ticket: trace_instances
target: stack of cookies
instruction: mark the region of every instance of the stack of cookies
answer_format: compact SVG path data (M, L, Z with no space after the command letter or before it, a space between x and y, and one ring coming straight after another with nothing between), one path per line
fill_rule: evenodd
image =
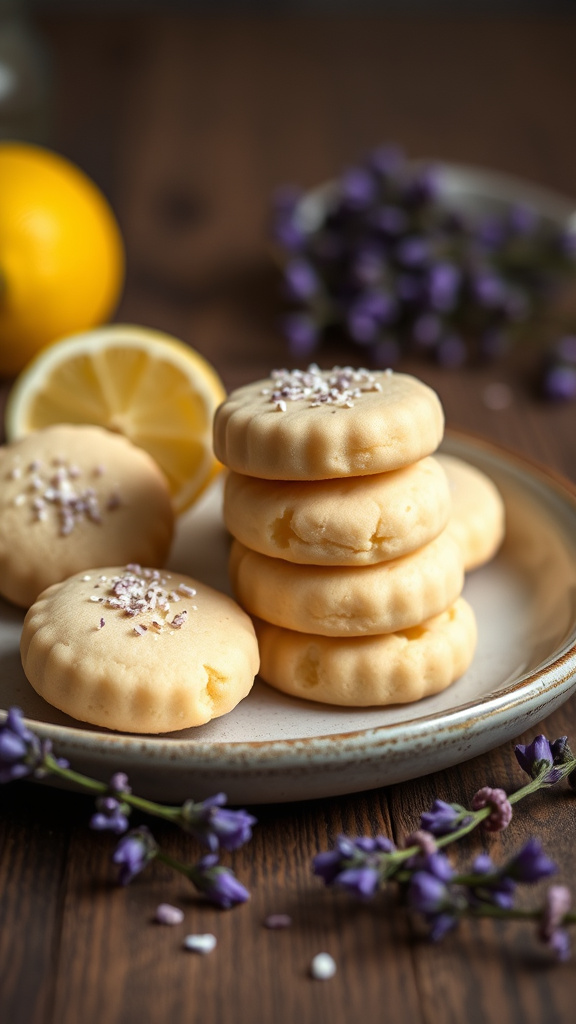
M444 416L437 394L424 384L407 374L338 368L324 372L314 365L303 371L277 371L268 379L235 390L215 414L214 451L228 469L224 502L225 523L233 539L230 564L231 583L237 600L254 619L260 647L261 675L269 684L289 694L321 702L354 706L379 705L412 701L446 688L467 669L474 652L477 631L473 611L461 596L465 571L461 548L448 529L452 503L446 473L433 456L443 436Z

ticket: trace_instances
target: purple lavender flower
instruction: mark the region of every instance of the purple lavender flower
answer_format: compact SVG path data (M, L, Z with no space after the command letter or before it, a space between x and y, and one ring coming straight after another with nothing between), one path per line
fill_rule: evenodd
M284 268L284 283L288 297L295 300L304 302L310 299L317 293L319 286L319 281L314 267L304 258L290 260Z
M471 903L488 903L493 904L503 909L509 909L513 907L516 888L516 882L507 876L505 868L503 872L496 868L488 854L481 854L475 860L472 867L473 875L481 876L469 887Z
M41 739L24 724L22 709L14 706L9 709L4 723L0 727L0 783L5 783L33 775L40 778L45 774L44 765L46 759L53 749L50 739ZM64 759L56 759L56 763L61 767L68 767L68 762Z
M287 314L282 321L283 331L289 343L292 354L296 357L305 357L313 351L318 341L319 335L319 328L312 316L304 313Z
M189 868L187 874L197 889L203 893L214 904L224 909L229 909L236 905L247 901L250 897L248 890L239 882L231 870L218 864L217 854L208 854L195 865Z
M223 807L228 802L225 793L219 793L199 803L188 801L182 806L181 817L183 827L205 845L214 853L221 847L227 850L235 850L251 839L252 827L256 822L256 818L243 810L234 811Z
M470 283L472 294L474 299L480 306L490 310L497 309L503 305L506 297L506 285L503 279L494 271L488 268L476 272L472 278Z
M112 775L109 784L109 789L111 793L116 795L129 794L133 791L130 786L128 776L123 772L117 772Z
M5 722L0 728L0 782L7 782L30 775L41 762L42 758L39 739L24 725L22 711L16 707L11 707L8 712Z
M509 824L512 818L513 812L512 806L504 790L499 788L492 788L486 786L477 791L472 800L472 809L476 811L491 806L491 814L481 823L486 831L493 832L504 830Z
M396 145L386 144L379 147L371 153L368 159L369 165L380 178L389 179L396 177L403 168L405 164L405 155L402 149Z
M423 869L415 870L408 881L407 900L408 906L416 912L422 914L430 929L430 938L434 941L439 941L451 929L455 926L457 919L456 912L462 909L464 902L462 897L452 892L448 884L453 874L444 867L440 874L435 870ZM437 858L441 855L436 854L426 858L429 867L439 867L442 860L438 860L437 865L432 864L432 857Z
M363 866L365 867L350 868L340 872L335 882L338 887L346 890L352 894L360 898L371 898L376 892L379 886L380 880L380 875L378 869L374 866Z
M362 211L369 208L376 198L376 183L369 171L363 167L353 167L343 174L340 184L340 191L343 204L350 209Z
M526 842L521 849L505 866L505 873L516 882L533 883L550 876L558 870L556 864L545 855L539 840L532 838Z
M454 871L447 855L438 850L432 853L419 852L411 857L406 861L406 866L413 871L424 871L443 882L450 882L454 876Z
M120 884L127 885L135 876L141 872L158 853L158 846L154 838L146 826L142 825L138 828L132 830L121 838L113 855L113 862L120 865L119 878Z
M420 821L420 827L436 836L446 835L467 824L471 821L471 817L461 805L453 803L448 803L440 799L436 799L433 804L431 810L422 814Z
M283 186L276 190L272 198L273 216L272 232L277 243L290 252L296 252L303 248L306 242L306 236L298 222L296 213L297 205L301 197L301 191L292 186Z
M551 363L544 372L542 382L542 390L545 397L557 401L573 401L576 397L576 368L560 363Z
M531 207L524 204L515 204L510 210L508 216L508 226L512 234L519 236L528 236L533 234L539 223L539 218L535 210Z
M560 769L554 767L555 763L553 746L544 735L538 735L529 745L518 744L515 748L515 754L521 768L533 779L541 776L542 785L553 785L563 776Z
M326 884L344 888L356 895L361 897L372 896L377 889L383 874L383 869L386 863L386 855L394 852L395 848L394 843L385 836L352 838L342 835L337 838L335 849L317 854L313 860L313 873L324 879Z
M455 307L458 297L458 292L462 276L460 269L453 264L445 262L438 262L429 269L427 280L427 286L428 299L432 308L439 312L449 312Z
M409 268L420 268L427 262L430 252L429 242L422 236L413 235L402 238L395 247L394 254L397 261L402 267Z
M348 311L347 318L348 329L352 337L361 344L370 344L379 338L381 331L381 327L387 325L393 320L396 313L396 301L384 291L373 291L365 293L352 303Z
M493 216L487 216L479 220L474 229L474 233L479 242L488 249L498 249L503 243L506 235L504 223L501 218Z
M570 940L567 931L560 927L571 906L571 894L566 886L551 886L547 892L543 914L538 929L538 937L549 946L557 957L564 962L570 955Z
M109 795L96 799L96 805L97 811L92 816L90 820L90 827L95 830L100 831L108 830L118 834L124 833L128 828L129 823L128 816L130 809L128 805Z

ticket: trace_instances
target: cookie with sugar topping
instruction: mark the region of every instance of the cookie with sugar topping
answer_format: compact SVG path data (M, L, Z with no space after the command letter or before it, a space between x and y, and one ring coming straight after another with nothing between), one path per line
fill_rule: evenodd
M224 521L230 533L248 547L263 554L297 563L319 565L368 565L397 558L428 543L444 529L450 517L451 499L446 474L434 457L430 456L402 469L369 476L319 481L270 481L231 472L227 476L224 493Z
M182 574L132 565L110 567L78 574L47 589L30 608L24 620L21 642L23 670L34 689L48 702L78 720L110 729L134 733L157 734L198 726L232 710L250 691L260 663L253 623L231 598Z
M217 458L229 468L241 474L272 480L317 480L382 473L412 464L435 451L444 435L444 417L440 400L432 389L411 375L346 367L321 370L313 363L306 371L274 371L270 378L247 385L232 392L216 412L214 426L214 447Z
M261 677L271 686L290 695L311 701L346 706L380 706L412 702L442 691L462 676L472 662L477 641L477 628L473 609L460 597L450 608L418 626L386 635L338 638L295 632L257 620L255 624L261 652Z
M17 605L28 607L46 587L80 570L106 564L135 561L162 566L169 552L174 528L174 513L166 478L152 458L124 437L91 425L55 425L33 433L0 449L0 594Z
M252 615L288 629L330 636L374 635L398 631L416 625L447 608L461 594L464 578L461 551L445 529L437 538L418 550L393 560L365 566L324 566L296 564L254 552L235 540L232 545L229 564L232 589L241 606Z

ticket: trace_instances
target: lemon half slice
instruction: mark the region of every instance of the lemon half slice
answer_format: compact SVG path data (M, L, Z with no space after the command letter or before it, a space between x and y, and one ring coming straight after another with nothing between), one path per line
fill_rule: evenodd
M124 435L154 458L167 476L177 514L190 506L220 468L212 450L212 423L215 410L225 397L225 389L216 371L203 357L183 343L164 333L134 325L113 324L70 336L56 342L37 355L16 380L8 397L5 415L6 439L13 440L54 423L97 424Z

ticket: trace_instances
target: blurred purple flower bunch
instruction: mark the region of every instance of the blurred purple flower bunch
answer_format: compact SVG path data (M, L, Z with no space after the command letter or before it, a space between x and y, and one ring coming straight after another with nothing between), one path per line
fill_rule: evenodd
M576 788L576 761L565 736L552 742L540 734L531 744L515 746L517 762L531 781L508 797L503 789L484 786L472 798L470 811L461 805L436 799L430 809L421 815L418 829L403 838L399 846L387 837L338 837L333 849L318 853L313 861L313 872L331 887L343 890L362 900L374 898L393 882L397 882L404 905L423 920L432 941L439 941L464 918L486 917L534 921L537 935L559 961L570 957L570 942L567 927L576 924L576 914L571 911L571 894L565 885L554 885L549 888L541 905L531 910L515 906L518 885L536 883L556 873L558 866L545 854L538 839L530 838L506 863L497 866L488 853L477 854L469 870L457 871L442 848L463 838L478 826L490 834L504 830L512 821L513 805L537 790L548 788L565 778Z
M282 329L294 358L307 358L328 335L343 337L362 351L363 362L392 366L405 354L428 353L444 366L457 367L469 361L497 359L508 351L520 330L553 295L562 279L576 271L576 233L561 230L527 206L512 206L503 216L483 216L474 221L449 208L442 199L441 168L410 164L398 147L383 145L318 196L325 212L312 223L309 202L296 188L279 189L273 198L272 233L282 253L284 294L290 308L282 320ZM544 392L555 398L576 397L576 338L551 352L544 371Z

